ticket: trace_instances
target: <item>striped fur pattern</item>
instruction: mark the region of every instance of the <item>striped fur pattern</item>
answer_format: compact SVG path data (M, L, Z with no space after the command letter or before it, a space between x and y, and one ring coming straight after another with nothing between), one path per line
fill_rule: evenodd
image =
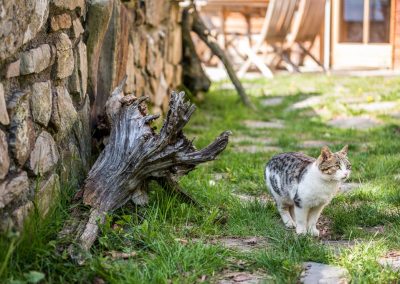
M304 234L309 233L315 236L319 236L319 230L315 227L319 217L323 209L332 199L337 192L341 183L345 181L349 176L351 172L351 165L347 157L348 147L347 144L340 152L332 153L327 146L322 148L320 156L316 159L308 156L302 153L294 152L278 154L271 159L267 164L265 170L265 175L266 183L276 203L277 208L285 225L289 228L296 228L297 234Z

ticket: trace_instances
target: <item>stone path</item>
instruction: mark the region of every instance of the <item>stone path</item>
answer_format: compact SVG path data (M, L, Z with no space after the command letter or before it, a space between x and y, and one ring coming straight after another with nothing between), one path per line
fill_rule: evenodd
M346 269L341 267L312 262L304 262L304 270L302 274L300 279L300 283L309 284L316 284L320 283L329 284L344 284L349 282L350 278L349 273Z
M284 97L272 97L274 98L270 98L262 100L261 103L262 106L277 106L282 104L284 99Z
M274 139L267 137L260 137L242 136L233 136L229 138L230 142L237 143L246 142L250 143L269 144L274 143L275 141Z
M350 105L350 108L357 111L373 112L377 112L384 113L390 110L394 109L398 107L398 103L397 103L393 101L389 101L385 102L374 102L370 103L358 104Z
M365 130L378 126L382 124L382 122L372 117L364 116L354 116L352 117L338 117L333 119L329 121L328 122L327 124L334 127L345 129L354 129Z
M400 271L400 251L394 251L390 252L385 256L379 259L378 262L383 266L387 266L396 271Z
M255 129L263 128L282 129L284 128L284 122L280 120L266 121L247 120L245 120L244 123L247 127Z
M263 195L255 196L243 194L232 193L232 197L233 196L239 199L241 202L246 203L258 202L263 205L269 202L273 202L273 198L269 195Z
M226 248L236 250L240 252L248 252L259 249L263 249L268 245L267 240L267 239L260 237L253 236L243 237L239 237L234 236L230 237L224 237L212 239L208 241L209 243L214 244L218 244Z
M234 148L237 151L241 153L254 153L273 152L280 152L283 150L279 147L275 146L265 146L249 145L245 145L243 146L238 146Z
M259 271L253 272L242 271L234 272L227 270L229 271L224 271L220 277L218 277L217 283L220 284L232 284L236 283L247 284L258 284L265 283L266 277L267 279L267 274L263 272Z
M340 192L342 193L346 193L356 189L360 188L362 184L361 183L357 183L353 182L351 183L346 183L342 184L342 186L340 188Z
M301 148L322 148L324 146L334 145L332 144L334 143L322 140L305 140L307 141L303 141L300 145Z

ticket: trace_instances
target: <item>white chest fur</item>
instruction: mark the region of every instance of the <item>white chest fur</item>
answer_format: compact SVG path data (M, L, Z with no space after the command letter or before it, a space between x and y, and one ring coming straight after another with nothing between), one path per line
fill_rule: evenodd
M322 176L321 172L320 172L314 163L309 170L305 175L298 187L298 195L301 200L302 205L310 208L323 205L329 203L337 192L339 187L340 182L336 181L328 180Z

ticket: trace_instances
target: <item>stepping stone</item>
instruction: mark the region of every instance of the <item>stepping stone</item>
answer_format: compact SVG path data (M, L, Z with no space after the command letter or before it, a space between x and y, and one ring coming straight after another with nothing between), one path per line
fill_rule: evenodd
M332 249L335 255L339 255L342 249L345 249L354 247L356 244L356 242L355 241L343 240L323 240L322 243Z
M211 239L208 243L214 244L218 244L226 248L236 250L242 252L248 252L259 249L265 249L268 244L266 239L261 237L251 236L249 237L223 237L215 239Z
M247 127L252 128L258 129L261 128L267 128L280 129L284 128L284 122L279 120L271 121L259 121L249 120L245 120L244 123Z
M274 142L274 139L266 137L265 138L261 137L240 136L239 136L233 136L229 138L230 142L237 143L246 142L255 143L266 144L270 144Z
M343 129L355 129L364 130L372 128L378 126L382 124L381 121L371 117L361 116L356 116L352 117L340 117L330 120L327 124L331 126Z
M350 108L357 111L374 112L387 112L387 111L395 108L399 106L398 105L396 102L389 101L387 102L376 102L363 104L359 104L351 105Z
M392 118L399 119L400 119L400 112L391 112L393 113L389 113L389 114Z
M239 199L241 202L246 203L258 202L263 205L269 202L273 202L273 198L269 195L254 196L243 194L232 193L232 197L233 196Z
M288 109L290 110L294 110L308 108L318 105L322 104L324 102L324 98L321 96L311 96L313 97L309 97L301 101L295 103Z
M389 252L386 256L379 259L378 262L383 266L387 266L391 268L392 270L396 271L400 271L400 251L391 251L393 252Z
M330 142L322 140L306 140L305 142L304 140L300 146L302 148L322 148L323 146L332 145L332 142Z
M258 284L265 283L266 278L267 280L267 276L265 273L256 271L257 272L252 272L242 271L238 272L226 271L219 277L218 278L217 283L220 284L232 284L236 283L245 284Z
M362 184L360 183L345 183L340 186L340 192L342 193L346 193L353 190L360 188Z
M270 152L280 152L283 150L279 147L273 146L264 146L250 145L246 145L244 146L238 146L234 148L237 152L244 153L251 153Z
M349 283L350 278L349 273L345 268L313 262L306 262L302 265L304 266L304 270L301 275L300 283L309 284L317 284L321 283L328 284L342 284Z
M369 227L358 227L361 229L369 233L378 234L383 234L385 231L385 227L382 225L377 225L379 226Z
M265 99L261 101L261 105L264 106L276 106L282 104L282 103L284 99L283 97L275 97L273 98Z

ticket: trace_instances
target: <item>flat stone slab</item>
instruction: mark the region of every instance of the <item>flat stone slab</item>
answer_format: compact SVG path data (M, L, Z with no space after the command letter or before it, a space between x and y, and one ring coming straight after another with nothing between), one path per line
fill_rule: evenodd
M398 107L398 103L392 101L388 101L386 102L376 102L360 104L355 104L350 106L351 109L360 111L371 112L385 112L389 110L396 109L394 108Z
M230 142L237 143L246 142L253 143L266 144L270 144L274 142L275 142L275 140L271 138L265 137L260 137L242 136L233 136L229 138Z
M245 120L244 123L247 127L252 128L258 129L261 128L267 128L280 129L284 128L284 122L279 120L269 121L261 121L249 120Z
M306 262L302 265L304 266L304 270L301 275L300 283L309 284L344 284L349 283L350 278L349 273L345 268L313 262Z
M356 242L355 241L343 240L323 240L322 243L332 249L332 250L335 255L339 255L341 251L341 250L351 248L355 246L356 244Z
M385 256L379 259L378 262L383 266L387 266L391 268L392 270L396 271L400 271L400 251L394 251L390 252Z
M253 272L242 271L238 272L226 271L219 277L218 278L217 283L220 284L231 284L235 283L248 284L258 284L265 283L267 276L265 273L259 271Z
M283 150L279 147L273 146L264 146L250 145L246 145L244 146L238 146L234 148L237 152L244 153L253 153L272 152L280 152Z
M382 124L382 122L376 119L371 117L359 116L355 116L353 117L341 117L335 118L329 121L328 122L327 124L331 126L343 129L357 129L364 130L372 128L378 126Z
M284 97L273 97L275 98L264 99L260 101L262 102L260 102L262 106L277 106L282 104L284 99Z
M322 104L324 101L324 100L323 96L311 96L313 97L309 97L301 101L294 103L290 108L289 106L289 110L294 110L308 108L318 105Z
M242 252L248 252L259 249L265 249L268 244L266 239L261 237L254 236L250 236L248 237L224 237L213 239L210 240L209 243L214 244L218 244L226 248L236 250Z
M305 142L304 140L300 146L302 148L322 148L324 146L328 146L333 144L334 143L322 140L306 140Z

